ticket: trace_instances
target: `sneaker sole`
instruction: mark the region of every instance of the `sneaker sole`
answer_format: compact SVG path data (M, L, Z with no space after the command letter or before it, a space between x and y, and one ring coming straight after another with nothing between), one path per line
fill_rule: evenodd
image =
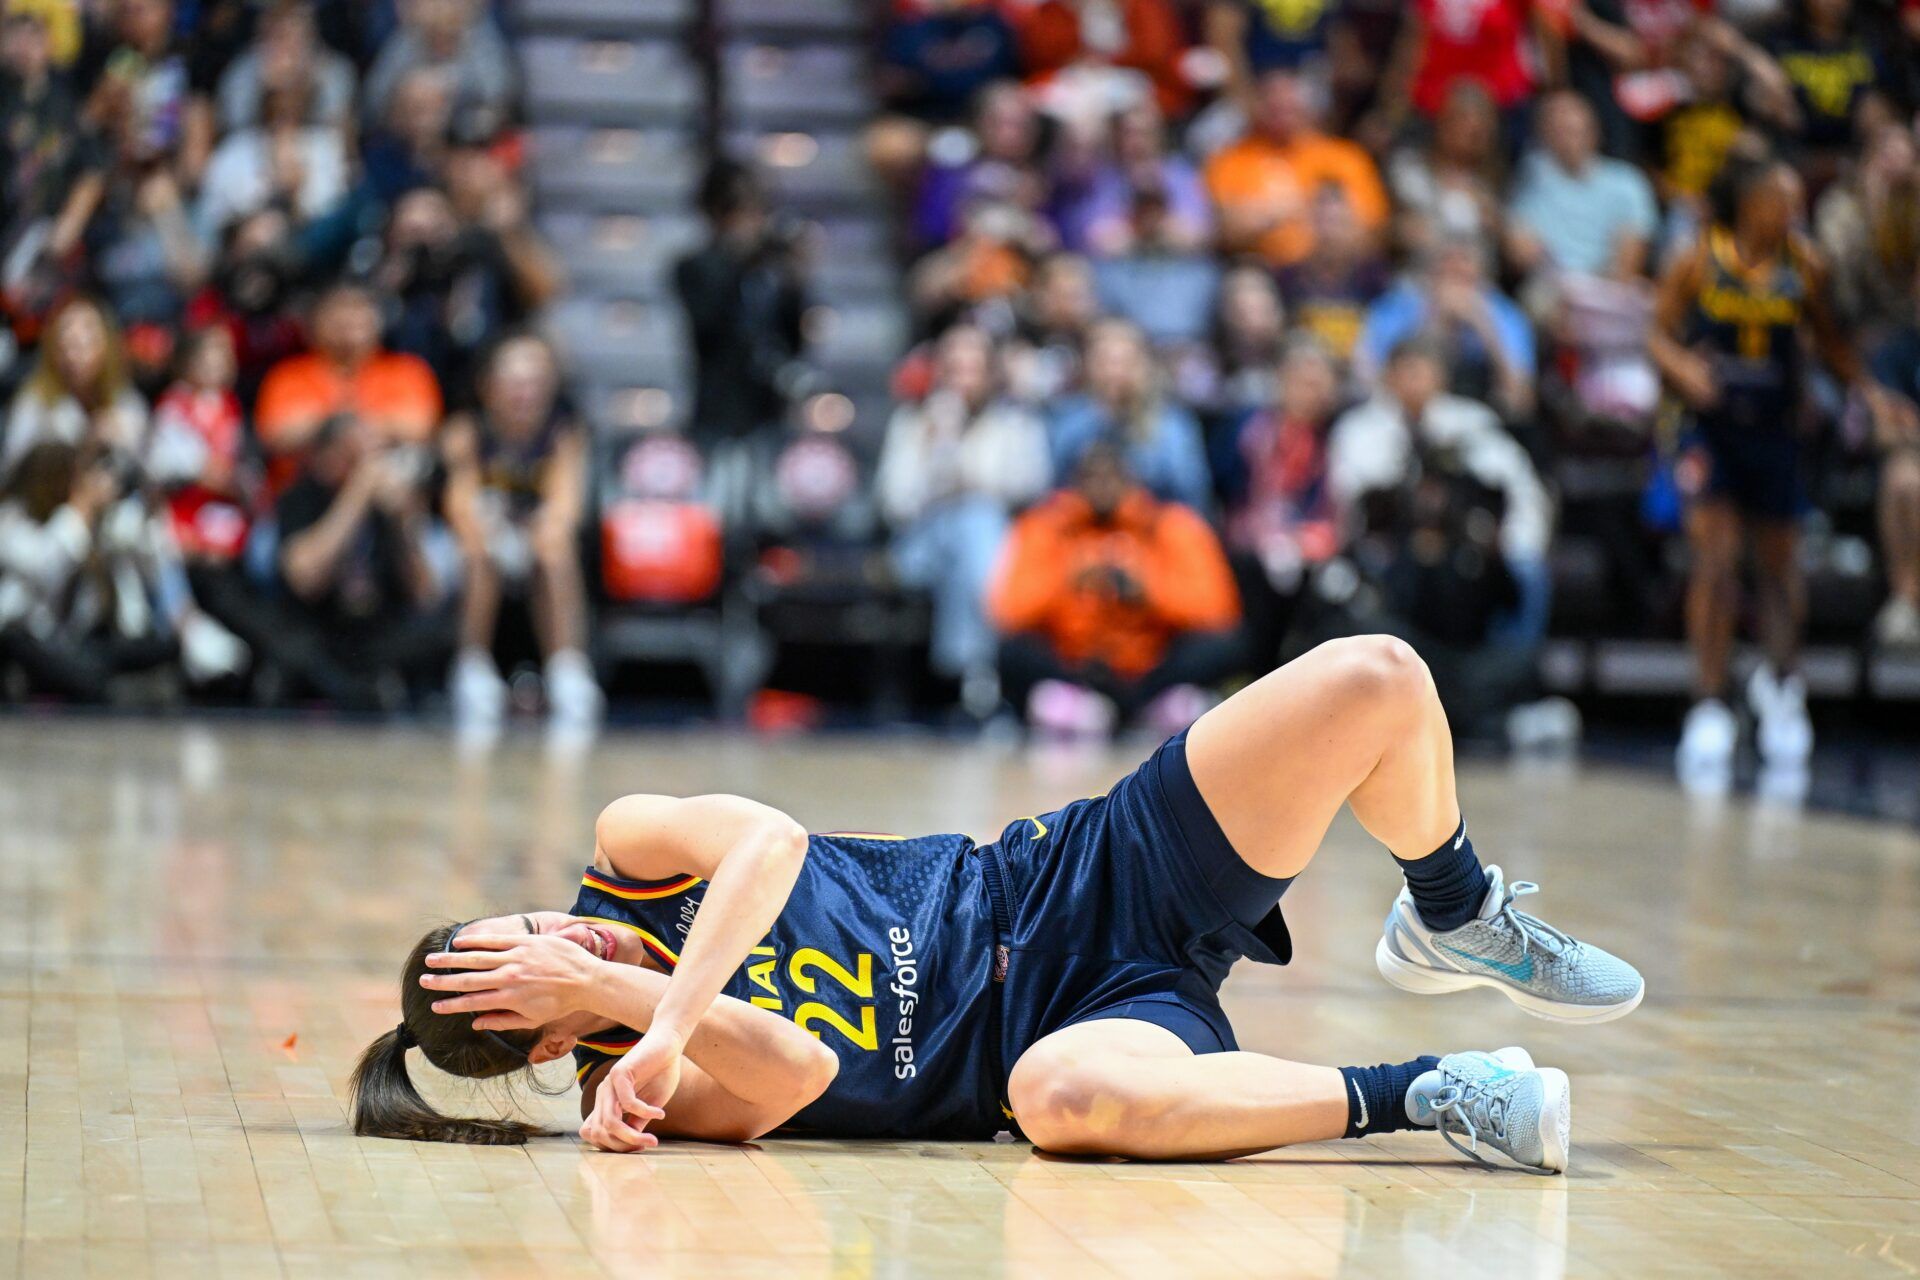
M1493 976L1440 970L1407 962L1394 954L1383 936L1376 945L1376 966L1383 979L1400 990L1423 995L1445 994L1481 987L1497 990L1530 1015L1554 1022L1582 1024L1598 1024L1626 1016L1639 1006L1645 994L1644 982L1629 1000L1612 1005L1588 1006L1552 1001L1521 989Z
M1565 1173L1570 1164L1571 1098L1570 1081L1565 1072L1556 1068L1537 1068L1544 1087L1544 1097L1540 1121L1540 1134L1543 1151L1542 1167L1557 1173Z

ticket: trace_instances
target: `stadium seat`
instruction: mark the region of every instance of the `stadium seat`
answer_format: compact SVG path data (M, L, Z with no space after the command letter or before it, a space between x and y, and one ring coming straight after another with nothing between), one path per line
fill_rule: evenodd
M759 164L777 203L810 214L878 209L885 195L867 162L861 138L854 133L762 130L743 130L730 133L727 146L735 155Z
M703 242L707 231L697 215L685 212L655 214L603 213L576 209L541 214L538 225L567 265L570 289L577 294L607 298L662 299L672 295L672 271L676 260Z
M688 54L672 44L541 36L521 41L520 49L525 76L525 94L530 117L543 124L578 123L630 127L652 125L696 126L704 113L700 77Z
M520 35L577 35L603 38L676 37L692 26L699 12L699 0L513 0L509 13L509 26Z
M685 208L693 202L704 161L692 136L679 131L569 126L534 128L528 132L532 183L543 202L577 207L583 204L602 209L647 210Z
M728 45L722 52L720 66L726 116L730 125L756 128L817 127L840 123L853 124L870 118L876 109L866 50L854 47L813 45L786 47L757 43Z
M717 22L722 33L729 37L768 38L839 38L857 41L870 31L873 19L870 6L859 0L717 0Z

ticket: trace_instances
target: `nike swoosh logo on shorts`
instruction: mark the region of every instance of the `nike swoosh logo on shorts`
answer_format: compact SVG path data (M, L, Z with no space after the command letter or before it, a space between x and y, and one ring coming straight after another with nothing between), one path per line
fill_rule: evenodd
M1350 1081L1359 1110L1358 1128L1363 1131L1368 1126L1369 1114L1365 1098L1359 1089L1357 1081Z
M1471 954L1452 947L1446 944L1438 944L1443 949L1465 960L1494 969L1520 982L1530 981L1534 974L1534 961L1531 955L1525 956L1520 962L1500 962Z

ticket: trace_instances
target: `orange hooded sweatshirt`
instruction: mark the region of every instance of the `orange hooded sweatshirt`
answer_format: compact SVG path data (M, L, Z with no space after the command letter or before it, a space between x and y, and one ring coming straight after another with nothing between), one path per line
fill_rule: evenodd
M1031 632L1043 635L1069 664L1098 660L1123 677L1138 678L1160 662L1170 641L1182 632L1225 629L1239 622L1241 602L1218 538L1202 518L1184 505L1157 501L1143 489L1129 492L1109 523L1097 522L1091 505L1077 491L1061 491L1035 507L1014 523L987 600L991 617L1004 632ZM1132 581L1133 589L1122 590L1113 568Z

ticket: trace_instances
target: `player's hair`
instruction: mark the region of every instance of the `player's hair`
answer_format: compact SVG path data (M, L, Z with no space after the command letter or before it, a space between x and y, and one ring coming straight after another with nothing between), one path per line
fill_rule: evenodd
M439 1015L431 1007L436 995L419 984L427 955L445 950L458 926L450 923L430 929L410 950L402 969L402 1023L373 1041L362 1054L349 1083L353 1131L362 1136L486 1145L519 1145L548 1131L538 1126L513 1119L448 1117L437 1112L415 1087L407 1068L407 1049L416 1045L431 1064L453 1075L474 1079L498 1078L531 1068L528 1055L538 1033L475 1031L471 1015Z

